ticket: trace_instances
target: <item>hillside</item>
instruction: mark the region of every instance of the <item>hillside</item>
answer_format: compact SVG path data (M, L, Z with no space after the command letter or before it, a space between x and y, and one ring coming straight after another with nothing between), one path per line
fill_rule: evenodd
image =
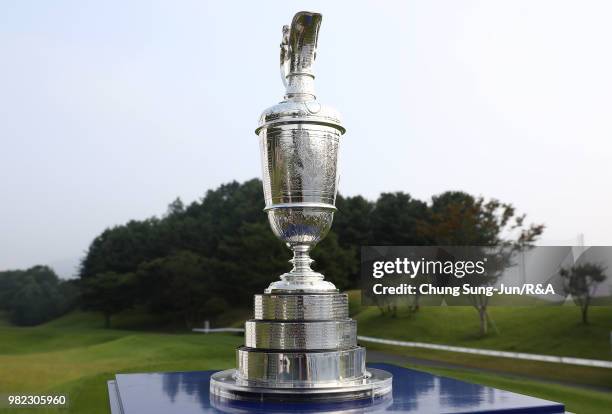
M612 360L609 338L612 327L612 307L593 307L590 311L591 324L581 325L579 309L573 306L535 307L490 307L490 315L496 328L485 338L479 337L477 311L471 307L422 307L418 312L411 314L405 309L400 309L398 317L382 316L376 307L363 308L353 305L357 313L352 316L358 320L358 328L361 335L412 341L501 350L596 359Z
M174 334L151 333L122 330L109 330L93 327L101 325L99 315L77 313L66 316L46 325L30 328L18 328L0 324L0 393L38 393L45 392L69 395L71 413L108 413L108 402L105 382L118 372L141 372L222 369L234 365L233 349L243 341L239 336L220 335ZM36 413L55 413L60 411L56 409L40 408ZM18 413L23 411L11 408L0 412Z

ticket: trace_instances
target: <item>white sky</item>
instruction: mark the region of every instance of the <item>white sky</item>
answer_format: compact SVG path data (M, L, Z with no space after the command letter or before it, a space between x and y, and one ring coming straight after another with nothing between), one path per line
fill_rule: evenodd
M318 97L342 111L348 131L341 145L341 192L348 195L361 194L373 199L382 191L405 191L422 200L446 190L462 190L511 202L532 220L548 225L542 243L571 245L582 232L587 244L612 244L612 142L612 2L578 1L369 1L214 1L141 2L29 1L2 1L0 12L0 269L23 267L39 263L56 265L62 273L77 262L93 238L108 226L163 213L168 203L179 195L186 203L200 198L206 190L235 179L241 181L260 175L259 151L254 129L260 112L281 99L283 91L278 71L278 47L282 28L299 9L323 13L316 70Z

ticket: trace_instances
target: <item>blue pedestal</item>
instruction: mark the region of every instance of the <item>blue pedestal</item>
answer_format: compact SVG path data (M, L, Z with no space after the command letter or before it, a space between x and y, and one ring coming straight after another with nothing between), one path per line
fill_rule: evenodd
M501 390L386 364L371 364L372 367L387 370L393 374L393 394L377 400L365 400L340 403L291 403L235 402L211 400L209 393L209 379L213 371L131 374L117 374L115 380L108 383L111 408L111 414L167 414L254 413L318 413L327 412L366 413L385 412L392 413L447 414L470 413L565 413L564 405L536 398Z

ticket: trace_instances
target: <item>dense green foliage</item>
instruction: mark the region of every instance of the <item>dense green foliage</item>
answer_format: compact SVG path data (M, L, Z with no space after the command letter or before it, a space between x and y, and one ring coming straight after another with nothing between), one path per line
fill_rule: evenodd
M129 222L106 230L93 240L82 263L80 274L84 308L103 312L109 324L111 315L134 305L144 305L153 313L169 314L185 322L188 327L205 319L213 319L230 307L249 307L253 292L262 291L270 282L289 269L289 251L272 233L262 208L264 204L261 181L254 179L241 184L234 182L207 192L204 198L186 206L178 199L171 203L164 217ZM496 244L510 223L525 234L521 217L515 217L512 206L493 200L487 202L461 192L447 192L433 198L431 205L402 192L382 194L374 203L360 196L350 197L338 196L334 227L312 254L317 267L324 270L326 278L342 290L358 285L359 247L365 245Z
M264 204L261 181L254 179L241 184L233 182L207 192L203 198L185 206L179 198L170 204L164 216L132 221L105 230L93 240L82 262L78 281L60 283L49 268L39 266L25 271L4 272L0 278L0 308L9 312L14 323L31 325L53 318L71 307L78 289L82 308L101 312L105 315L106 325L110 327L112 315L135 306L147 309L152 314L182 322L188 328L207 319L215 321L230 309L250 307L253 292L261 291L281 274L289 270L290 252L272 233L262 208ZM359 248L364 245L468 245L493 245L513 239L513 243L528 242L541 233L542 226L523 226L524 216L516 216L513 206L493 200L486 201L462 192L447 192L433 197L431 203L422 202L402 192L381 194L374 203L360 196L346 197L338 196L333 229L312 253L316 268L324 269L325 277L342 290L358 286ZM486 323L486 306L479 305L482 320Z
M26 270L13 270L0 272L0 310L7 312L12 323L19 325L35 325L52 319L64 313L73 307L78 296L78 290L74 282L60 281L52 269L46 266L35 266Z

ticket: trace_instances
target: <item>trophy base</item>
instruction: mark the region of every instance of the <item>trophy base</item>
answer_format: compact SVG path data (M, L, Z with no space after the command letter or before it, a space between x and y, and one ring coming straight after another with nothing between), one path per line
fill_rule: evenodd
M378 398L353 400L328 403L324 400L308 402L289 399L285 402L267 401L268 394L261 394L262 398L256 401L229 400L210 393L210 382L213 371L169 372L118 374L107 383L111 414L166 414L170 413L191 414L322 414L372 414L376 413L401 414L445 413L449 414L482 413L498 414L519 413L559 414L565 412L564 405L502 390L434 375L428 373L386 364L372 364L367 367L367 371L374 372L375 368L384 370L393 376L394 390Z
M323 385L314 383L309 386L302 384L298 387L291 386L287 383L271 384L265 386L253 385L239 378L236 368L218 372L212 375L210 381L210 392L217 398L233 400L281 402L286 401L316 401L337 402L364 399L373 399L384 396L390 392L392 387L392 375L386 371L370 368L367 372L365 377L355 381L327 383Z
M349 317L347 295L338 293L302 293L293 292L255 294L254 318L245 322L245 345L237 348L236 353L238 368L212 374L210 382L210 394L216 398L229 401L318 401L335 402L376 399L390 393L392 389L392 374L376 369L366 370L366 349L357 344L356 322Z

